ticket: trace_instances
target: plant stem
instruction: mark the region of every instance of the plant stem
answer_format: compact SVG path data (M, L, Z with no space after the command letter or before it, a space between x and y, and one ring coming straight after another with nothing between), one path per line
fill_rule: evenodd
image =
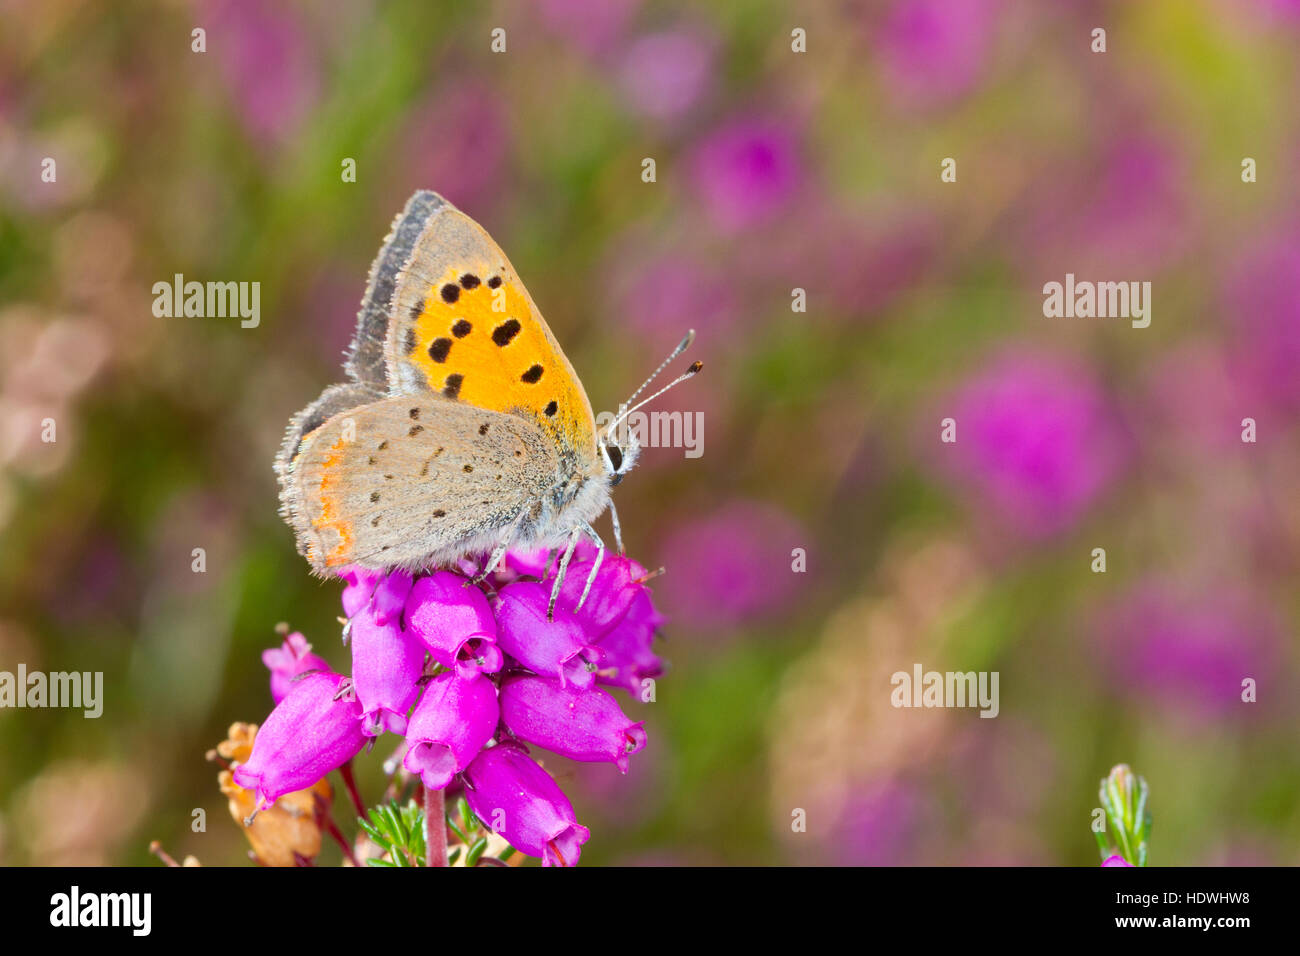
M364 819L366 815L365 806L361 799L355 780L352 767L352 763L349 759L339 769L347 790L359 817Z
M443 791L423 786L423 797L426 852L426 864L430 867L447 867L447 838L445 818L445 803Z

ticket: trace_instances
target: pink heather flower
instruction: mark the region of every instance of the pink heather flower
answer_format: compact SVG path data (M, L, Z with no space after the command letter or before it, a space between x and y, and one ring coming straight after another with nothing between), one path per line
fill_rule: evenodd
M631 721L596 680L640 693L640 681L663 670L650 645L661 619L654 608L640 563L608 553L581 612L574 612L596 553L589 545L575 551L552 622L546 620L551 588L524 575L548 573L544 554L511 554L485 587L499 589L492 604L472 578L477 562L464 561L459 569L419 574L347 569L342 601L348 614L353 666L351 679L329 672L298 634L264 655L275 679L287 682L287 691L267 719L248 762L236 769L236 784L256 791L262 808L288 792L304 789L355 755L369 738L388 730L406 737L403 766L431 790L447 788L459 774L475 813L522 852L541 857L545 865L574 865L589 834L554 781L528 754L525 740L577 761L612 762L626 773L630 757L647 744L642 722ZM426 652L445 670L430 679L425 676ZM493 745L497 733L515 735Z
M900 107L927 108L945 104L967 93L986 71L991 55L997 12L993 0L901 0L893 5L877 32L876 43L885 91Z
M241 787L257 792L259 810L269 807L281 796L310 787L327 774L355 756L363 747L367 738L362 732L360 704L348 693L339 696L347 678L334 673L316 672L302 677L276 706L259 729L249 759L234 769L233 780Z
M558 680L519 674L502 680L500 692L501 720L516 737L572 759L587 762L612 761L622 773L627 773L628 757L644 748L646 737L642 722L633 722L625 716L612 696L598 688L582 690L571 683L563 686Z
M663 619L655 609L647 589L636 596L631 606L620 622L599 639L598 645L603 655L597 677L597 683L623 688L639 700L642 694L644 679L657 677L663 673L663 662L652 650L654 638Z
M544 866L573 866L578 862L582 846L589 837L589 831L578 823L571 804L546 771L529 757L526 747L512 742L504 742L480 753L464 773L467 800L476 816L520 851L542 859Z
M349 621L369 605L379 584L385 576L383 571L352 567L347 569L341 574L341 578L347 583L342 595L343 608Z
M994 519L1031 538L1048 536L1072 527L1114 482L1124 464L1126 444L1104 390L1089 371L1069 359L1034 353L1011 353L997 359L958 388L941 407L937 417L923 425L940 468L958 491L973 498L977 507L990 510ZM956 419L956 442L937 443L940 417Z
M556 605L553 622L546 621L551 588L532 581L516 581L501 590L496 609L499 628L498 641L500 648L527 668L541 675L556 677L564 684L571 683L584 690L593 686L601 651L591 643L581 623L572 613Z
M262 661L271 672L270 688L273 701L276 705L285 697L293 685L293 678L300 674L315 670L330 671L329 663L319 656L311 652L311 646L300 632L294 632L287 636L281 647L268 649L263 652Z
M439 571L420 578L415 584L407 600L406 611L407 632L426 647L438 664L455 670L467 679L480 673L494 673L500 669L504 657L497 646L497 624L486 598L478 587L466 585L466 577L451 572Z
M1106 859L1101 865L1103 867L1133 867L1133 865L1126 860L1121 855L1115 854Z
M562 586L557 606L571 611L586 630L588 637L594 642L609 631L626 615L634 600L649 589L638 581L648 573L640 564L621 555L607 553L602 561L587 598L581 609L576 609L595 561L571 562Z
M423 673L425 653L423 646L404 632L401 623L406 599L412 588L412 577L404 571L393 571L374 583L369 600L362 602L360 593L351 594L352 602L361 605L350 619L354 691L364 710L364 733L374 737L386 731L403 734L406 726L406 715L418 695L418 681ZM357 589L364 589L368 581L358 577ZM350 602L345 591L345 608Z
M771 219L793 199L803 183L804 174L797 134L792 124L769 116L745 116L730 120L705 138L696 149L690 165L695 186L705 212L712 223L723 232L734 233L759 225Z
M477 678L477 673L466 680L453 672L443 672L429 683L407 726L406 737L408 748L403 761L406 770L419 775L425 786L434 789L443 789L464 769L493 736L499 717L497 691L491 680Z
M354 690L364 712L363 730L369 736L377 736L386 731L402 735L407 731L407 714L419 693L419 682L424 670L425 650L422 644L407 634L396 623L378 624L364 612L353 621L351 639Z

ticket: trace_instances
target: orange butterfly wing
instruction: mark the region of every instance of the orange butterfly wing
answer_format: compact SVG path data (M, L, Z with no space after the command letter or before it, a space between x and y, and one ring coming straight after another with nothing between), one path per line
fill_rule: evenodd
M408 261L398 277L391 304L386 353L390 392L397 394L433 392L477 407L533 418L561 449L585 456L595 456L595 424L591 406L579 379L504 253L478 224L446 202L428 219Z

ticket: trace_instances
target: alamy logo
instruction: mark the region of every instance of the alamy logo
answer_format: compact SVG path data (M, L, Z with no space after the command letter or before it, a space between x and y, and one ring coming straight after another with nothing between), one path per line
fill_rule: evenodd
M154 299L152 310L154 317L206 317L213 318L240 317L242 328L256 328L260 322L260 282L239 281L215 282L184 281L183 274L175 274L171 283L164 281L156 282L152 288Z
M895 672L890 679L894 689L891 693L891 703L895 708L912 707L981 707L980 718L995 718L999 712L999 672L924 672L921 663L915 663L911 674L903 671Z
M68 893L56 893L51 898L50 925L56 927L131 927L134 936L148 936L151 931L151 893L81 893L78 886L73 885Z
M615 413L601 412L596 417L597 430L602 433L614 422L618 421L615 432L619 445L624 448L628 447L629 434L641 448L683 448L685 458L700 458L703 453L703 412L659 411L647 412L634 410L619 422ZM617 414L623 414L624 408Z
M19 663L17 672L0 671L0 708L84 708L84 717L94 719L101 716L103 708L103 672L28 672L25 663Z
M1073 273L1067 273L1064 283L1053 281L1043 285L1044 302L1043 315L1050 318L1091 318L1129 318L1133 328L1147 328L1151 321L1151 281L1096 282L1076 281Z

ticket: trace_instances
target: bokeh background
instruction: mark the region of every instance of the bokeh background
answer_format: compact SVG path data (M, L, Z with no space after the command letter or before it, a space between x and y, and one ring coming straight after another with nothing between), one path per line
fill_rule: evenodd
M1300 227L1296 220L1300 7L1284 0L1020 3L1003 0L892 0L815 4L557 0L509 3L3 0L0 20L0 669L104 671L105 713L0 710L0 863L150 863L149 840L209 865L247 862L205 754L233 720L261 721L271 705L260 655L286 620L340 669L338 586L311 579L278 515L271 461L287 418L337 379L370 262L392 217L415 188L435 188L485 225L512 258L600 410L613 408L691 325L706 371L660 407L704 414L704 455L651 448L617 495L631 554L668 572L655 583L671 666L652 705L626 705L651 735L630 773L550 762L592 832L583 863L1097 864L1089 822L1100 777L1124 760L1151 783L1153 864L1300 863L1300 755L1295 638L1300 541ZM1000 672L1000 714L891 708L889 675L912 667ZM1041 286L1065 276L1153 282L1153 322L1043 318ZM261 321L153 317L151 286L179 272L188 279L261 282ZM380 753L359 761L362 791L380 790ZM958 419L958 443L939 443L940 419ZM1094 27L1107 29L1107 53L1089 51ZM940 182L942 158L957 159L957 182ZM1258 183L1241 182L1242 158L1257 160ZM1258 442L1241 442L1242 418L1257 420ZM45 156L57 158L57 183L40 181ZM1258 702L1240 701L1244 677L1258 681ZM506 28L507 53L490 52L494 27ZM207 53L191 52L192 28L206 29ZM791 51L792 29L807 31L807 54ZM642 158L656 159L657 182L641 181ZM193 809L207 809L207 832L191 832ZM1107 549L1107 572L1090 571L1095 547ZM207 550L206 573L190 570L194 547ZM341 181L342 159L356 159L357 182ZM57 420L57 442L41 442L44 418ZM792 289L806 290L807 312L792 312Z

